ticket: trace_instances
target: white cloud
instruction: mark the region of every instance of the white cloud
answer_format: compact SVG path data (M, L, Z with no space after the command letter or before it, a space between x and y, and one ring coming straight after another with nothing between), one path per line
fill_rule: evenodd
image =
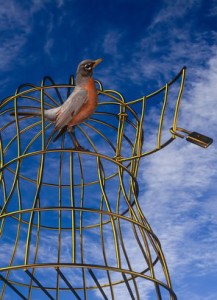
M51 55L51 51L53 47L54 43L54 40L50 38L49 40L48 38L44 46L44 50L46 54Z
M187 77L186 91L182 100L181 113L178 123L180 127L201 132L214 138L214 144L207 149L203 149L187 143L186 141L178 139L171 145L144 160L141 167L140 179L142 190L140 196L140 202L144 213L161 242L168 263L172 279L178 287L186 281L186 277L203 277L203 280L209 281L209 274L216 273L217 267L217 261L215 257L215 250L217 246L215 229L217 225L216 219L217 215L217 210L215 205L216 185L215 183L217 174L216 167L216 138L217 134L216 125L216 74L217 56L213 55L208 62L207 68L198 67L196 76ZM185 290L177 289L179 299L189 299L189 293ZM214 299L211 293L204 291L205 299ZM191 299L200 299L201 296L191 294ZM188 85L188 80L192 81Z
M206 68L198 67L195 75L190 72L189 76L187 72L187 85L189 80L194 82L188 84L188 88L185 94L186 96L184 97L183 104L181 111L182 112L181 117L185 123L189 128L193 128L193 126L197 129L203 131L208 134L215 135L216 127L216 114L217 108L216 93L217 71L217 62L216 47L214 47L213 50L214 55L211 56L208 62L208 67Z
M30 34L32 30L34 15L45 7L46 3L51 2L50 0L43 1L39 0L33 0L28 3L28 5L14 0L8 0L8 1L1 3L0 18L0 32L2 40L0 47L0 65L1 71L6 71L12 68L14 64L19 65L19 63L23 61L23 51L24 47L28 41ZM53 42L49 40L45 46L45 53L49 52ZM62 1L57 1L57 5L60 7L62 5ZM52 24L48 23L48 32L51 28Z
M5 70L9 69L16 60L22 48L25 44L27 36L30 30L30 25L28 11L22 8L16 1L11 0L5 2L1 4L0 19L0 32L2 37L2 41L0 47L0 66L1 70Z
M209 12L209 16L211 17L215 17L217 14L217 1L215 0L211 0L212 4L212 7Z
M24 36L19 36L21 37L15 37L11 40L7 40L0 48L0 69L3 70L8 70L13 64L17 63L17 58L22 48L25 44L26 40Z
M56 0L57 6L59 8L61 8L64 4L64 0Z
M118 48L119 46L120 40L122 36L123 35L119 32L109 31L111 32L106 33L102 46L103 46L104 52L110 54L114 56L117 56L120 52Z
M181 0L169 1L171 0L165 0L163 6L163 7L159 12L151 25L151 27L176 19L177 21L177 18L183 18L184 15L191 9L195 9L195 5L198 5L197 1L193 0L183 3L183 1Z
M118 57L118 65L116 61L104 71L104 76L108 76L113 78L112 85L116 80L119 84L122 82L126 83L127 78L128 84L132 82L132 86L143 88L145 94L145 88L150 90L169 81L185 64L194 75L199 66L206 66L207 62L214 54L216 50L214 45L217 40L216 32L211 30L199 31L195 30L195 18L190 18L189 16L201 9L201 4L194 0L183 3L183 1L178 0L174 2L168 1L164 1L162 8L145 29L144 27L143 35L133 46L127 57L128 64L122 64L126 54L122 47L119 48L121 38L124 42L125 35L112 31L105 34L104 39L104 51ZM176 25L178 21L183 23L181 26ZM149 86L150 79L152 82L152 86ZM188 18L188 22L184 21ZM155 85L153 88L153 80Z

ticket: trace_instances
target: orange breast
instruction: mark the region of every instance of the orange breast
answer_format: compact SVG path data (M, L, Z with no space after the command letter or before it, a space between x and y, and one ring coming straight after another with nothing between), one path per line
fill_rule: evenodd
M81 123L86 120L94 113L98 103L98 97L97 92L94 81L91 77L88 81L86 87L85 85L85 89L87 92L87 101L82 107L78 113L74 116L72 120L69 124L71 126L77 125Z

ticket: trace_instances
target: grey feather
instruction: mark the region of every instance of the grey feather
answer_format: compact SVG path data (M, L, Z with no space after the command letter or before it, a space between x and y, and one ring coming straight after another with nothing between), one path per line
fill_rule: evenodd
M60 129L67 125L72 119L74 117L72 116L77 114L85 103L86 103L87 99L87 91L83 88L76 86L73 92L67 99L60 108L60 110L61 111L57 112L56 124L55 128L58 129Z
M46 110L44 112L45 119L50 120L48 121L54 122L56 121L57 115L61 108L61 107L62 106Z

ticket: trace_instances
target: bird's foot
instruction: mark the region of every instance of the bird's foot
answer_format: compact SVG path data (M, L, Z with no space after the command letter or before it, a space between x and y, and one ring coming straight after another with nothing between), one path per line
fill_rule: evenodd
M67 126L67 132L73 134L74 134L75 130L75 127L73 126Z

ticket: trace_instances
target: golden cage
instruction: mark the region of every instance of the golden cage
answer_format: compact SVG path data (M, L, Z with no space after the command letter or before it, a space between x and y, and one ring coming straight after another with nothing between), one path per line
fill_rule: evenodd
M100 82L96 80L99 96L99 105L94 115L86 122L76 127L76 137L85 149L74 149L70 134L66 133L57 142L53 144L53 125L44 119L44 109L59 106L74 89L74 80L72 75L68 84L57 84L49 77L44 78L40 86L29 84L21 85L12 96L5 98L0 105L1 126L0 143L1 171L0 176L1 190L0 203L1 207L0 222L1 245L0 249L0 299L7 299L119 299L171 299L175 300L176 296L172 288L170 277L160 241L152 230L141 209L138 200L139 188L137 178L140 159L161 149L174 141L177 135L177 120L184 84L186 68L184 67L174 79L155 92L135 100L126 102L122 94L113 90L105 90ZM18 116L18 111L41 109L41 117ZM9 115L14 111L14 116Z

